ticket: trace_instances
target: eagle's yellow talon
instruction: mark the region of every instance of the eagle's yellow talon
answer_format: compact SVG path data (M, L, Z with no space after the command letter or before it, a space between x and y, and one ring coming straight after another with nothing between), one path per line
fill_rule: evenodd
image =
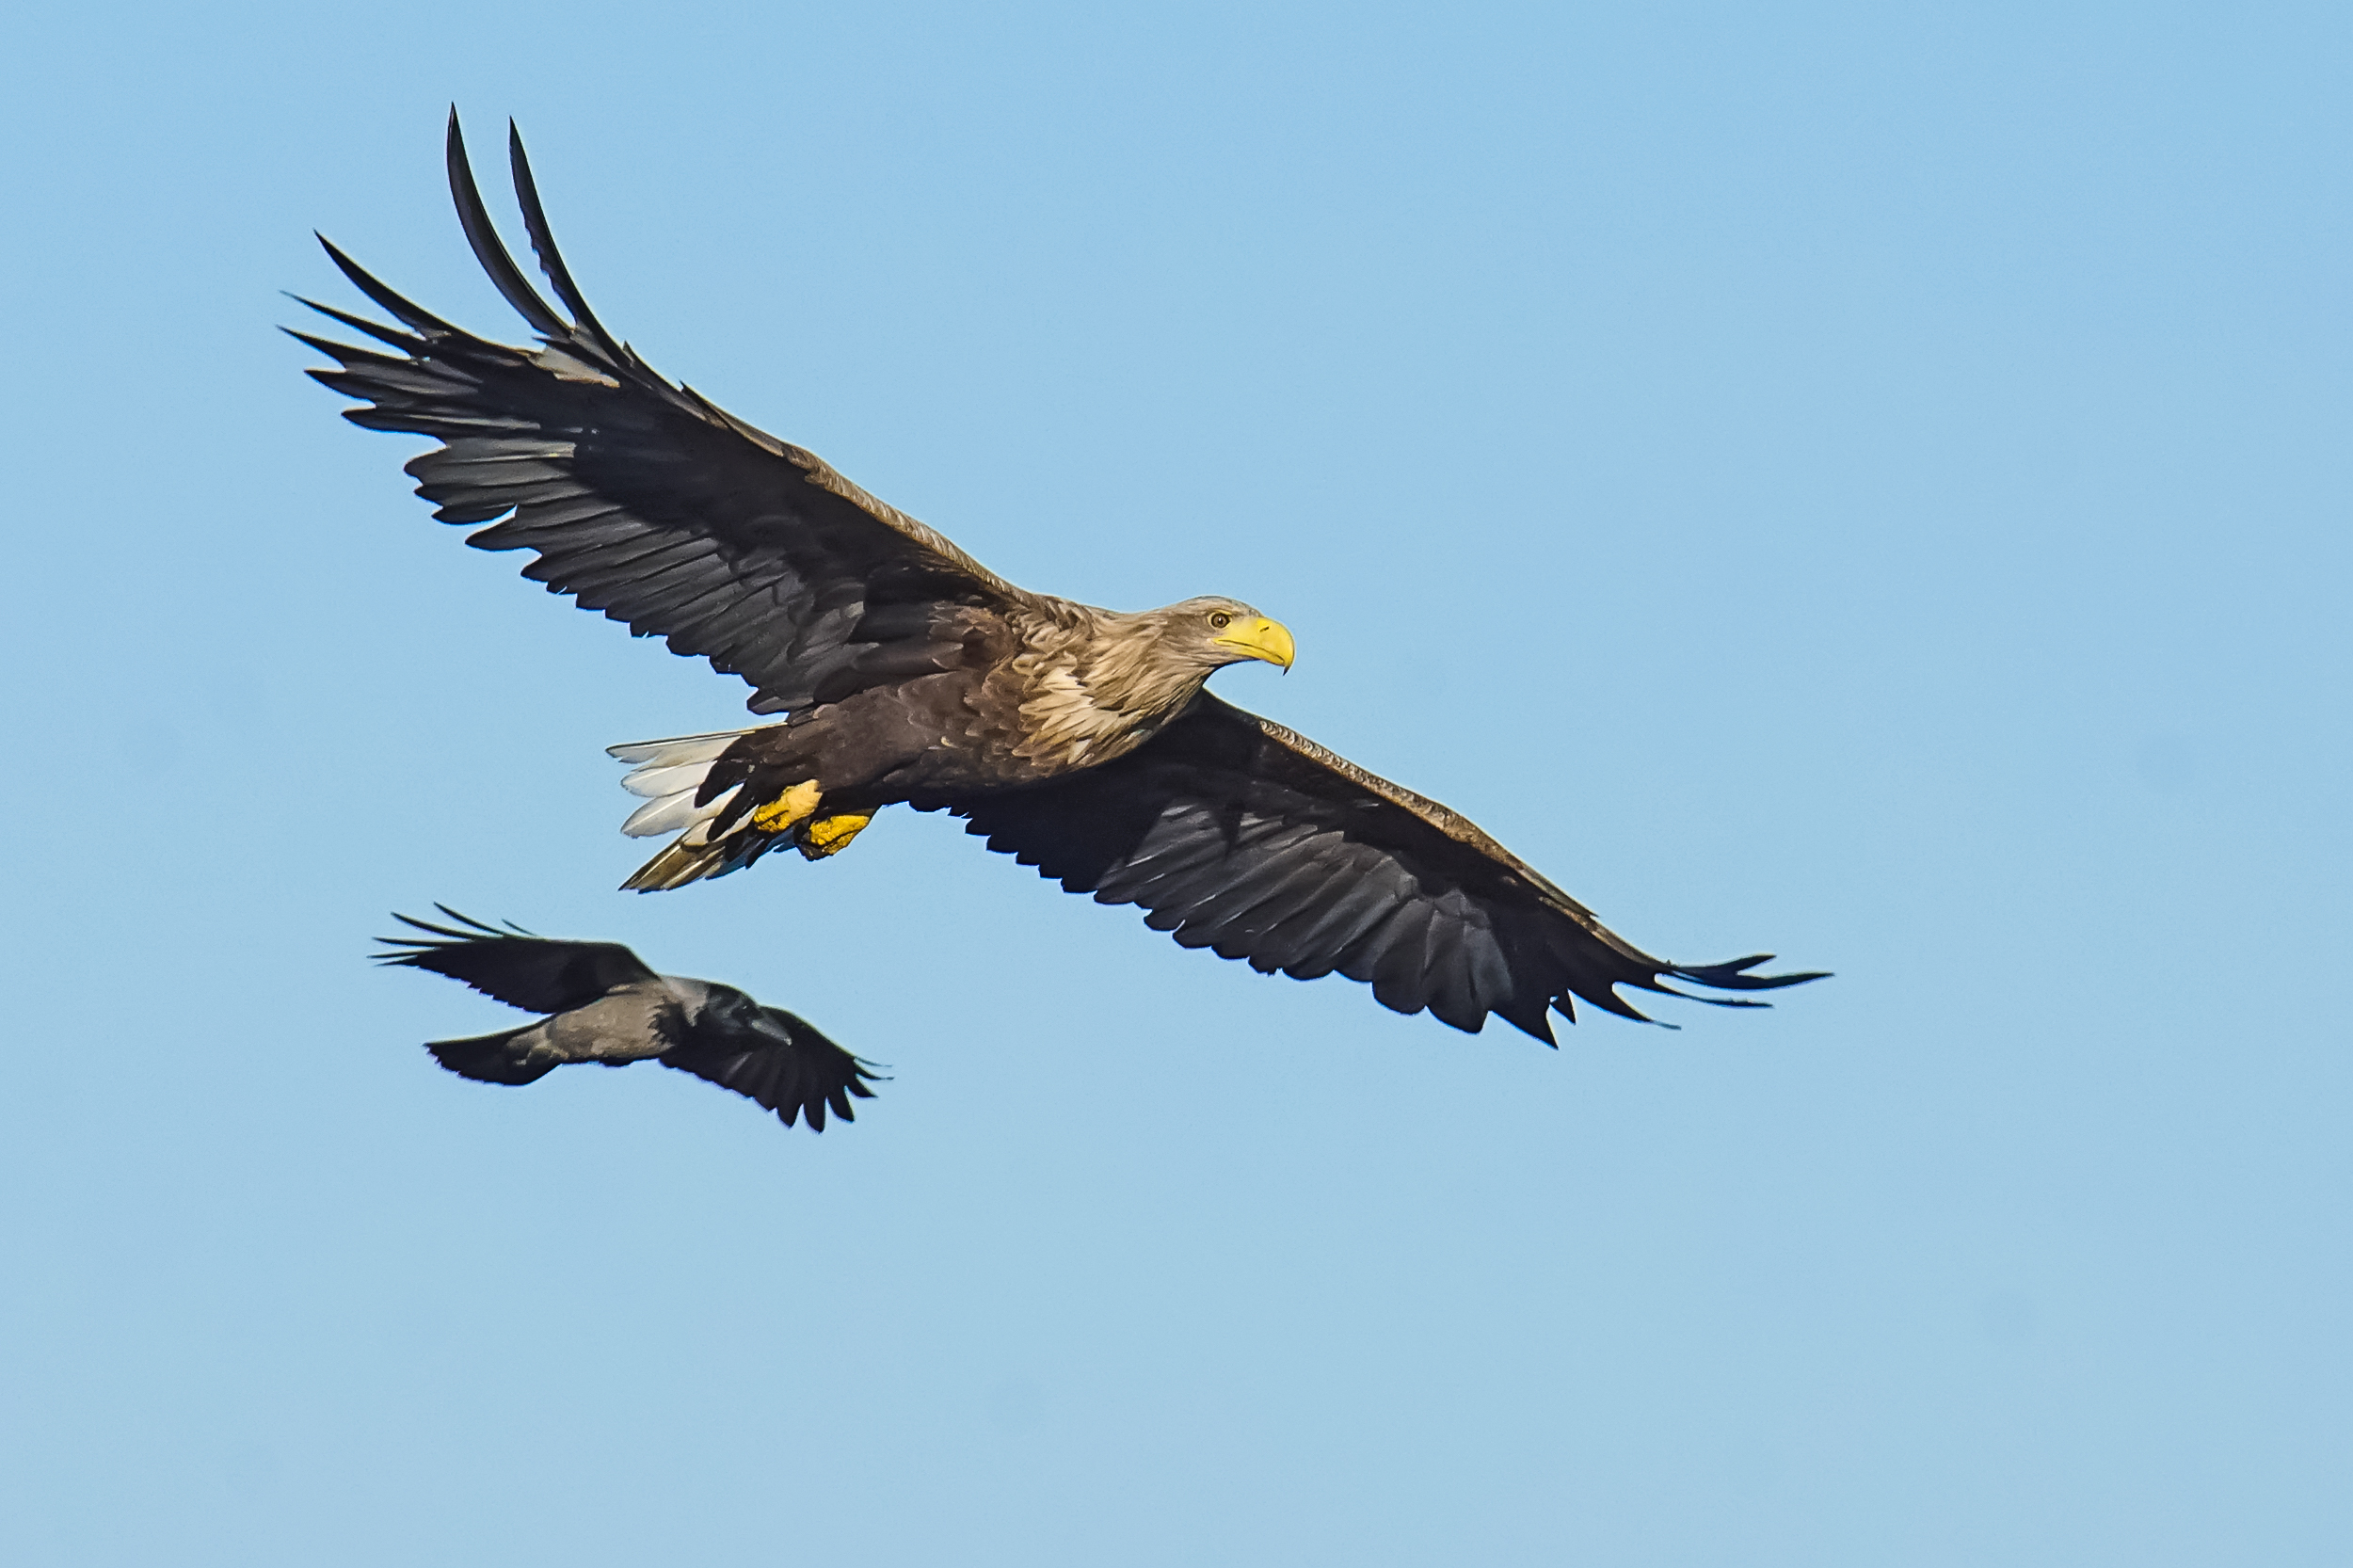
M805 858L812 860L832 856L843 850L872 819L871 813L840 813L809 823L802 830L797 840L797 846Z
M784 832L813 814L821 801L822 792L814 781L806 781L792 786L774 801L754 810L751 823L760 831L773 834Z

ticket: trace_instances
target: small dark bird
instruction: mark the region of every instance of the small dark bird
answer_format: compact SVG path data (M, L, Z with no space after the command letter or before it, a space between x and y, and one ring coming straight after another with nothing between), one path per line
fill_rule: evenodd
M509 134L509 164L526 233L561 311L533 286L491 224L452 111L446 167L463 232L489 279L539 341L512 347L461 329L392 290L330 244L334 264L398 325L312 306L392 352L296 334L337 363L314 378L360 403L344 416L364 428L419 434L437 444L406 466L441 521L478 528L469 544L528 553L522 574L752 686L749 708L781 722L612 748L643 801L622 831L671 840L624 885L649 892L736 872L788 844L811 860L837 855L887 806L952 812L995 849L1103 904L1134 904L1179 943L1304 980L1337 973L1369 984L1381 1004L1477 1032L1492 1014L1550 1044L1552 1013L1574 1019L1576 1001L1640 1020L1621 987L1751 1008L1756 994L1818 977L1754 972L1769 955L1687 965L1649 954L1463 816L1207 691L1214 671L1242 662L1293 664L1292 633L1239 598L1197 596L1151 611L1119 612L1019 587L798 446L771 436L654 372L594 315L556 248L520 138ZM1408 609L1414 634L1432 635L1427 606Z
M762 1005L740 989L712 982L658 974L620 944L547 939L515 927L502 930L437 904L456 926L393 916L426 936L378 938L393 951L376 955L380 963L422 968L447 976L508 1005L550 1016L502 1033L426 1043L442 1066L471 1080L510 1085L529 1084L560 1065L592 1062L612 1067L652 1059L740 1093L776 1113L788 1128L804 1114L811 1131L823 1132L828 1108L842 1121L854 1121L851 1098L872 1098L871 1067L792 1013Z

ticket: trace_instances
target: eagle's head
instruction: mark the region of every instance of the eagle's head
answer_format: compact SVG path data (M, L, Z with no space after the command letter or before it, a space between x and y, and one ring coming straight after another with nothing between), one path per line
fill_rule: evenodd
M1261 660L1289 670L1295 659L1295 642L1289 629L1242 601L1217 595L1188 600L1149 614L1158 634L1157 657L1169 663L1193 665L1204 672L1246 660Z

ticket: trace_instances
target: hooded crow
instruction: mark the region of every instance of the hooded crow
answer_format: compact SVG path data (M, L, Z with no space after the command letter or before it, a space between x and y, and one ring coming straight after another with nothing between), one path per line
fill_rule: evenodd
M760 1004L744 991L718 983L659 974L619 943L544 939L519 927L494 928L437 904L452 925L393 916L424 936L378 938L391 950L375 955L380 963L422 968L458 980L494 1000L547 1016L499 1033L426 1043L441 1066L473 1080L511 1085L531 1083L560 1065L591 1062L613 1067L652 1059L735 1091L776 1113L788 1128L804 1115L811 1131L823 1132L828 1109L843 1122L854 1120L851 1098L872 1098L872 1064L854 1056L794 1014Z

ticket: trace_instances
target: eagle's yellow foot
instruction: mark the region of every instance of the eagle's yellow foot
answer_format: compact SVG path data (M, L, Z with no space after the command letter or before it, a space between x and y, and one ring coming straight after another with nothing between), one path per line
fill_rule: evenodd
M773 834L785 832L814 814L823 793L815 781L805 781L792 786L775 800L755 809L750 816L753 825L762 832Z
M830 856L842 851L872 820L872 813L838 813L806 824L796 838L796 844L804 857L810 860Z

